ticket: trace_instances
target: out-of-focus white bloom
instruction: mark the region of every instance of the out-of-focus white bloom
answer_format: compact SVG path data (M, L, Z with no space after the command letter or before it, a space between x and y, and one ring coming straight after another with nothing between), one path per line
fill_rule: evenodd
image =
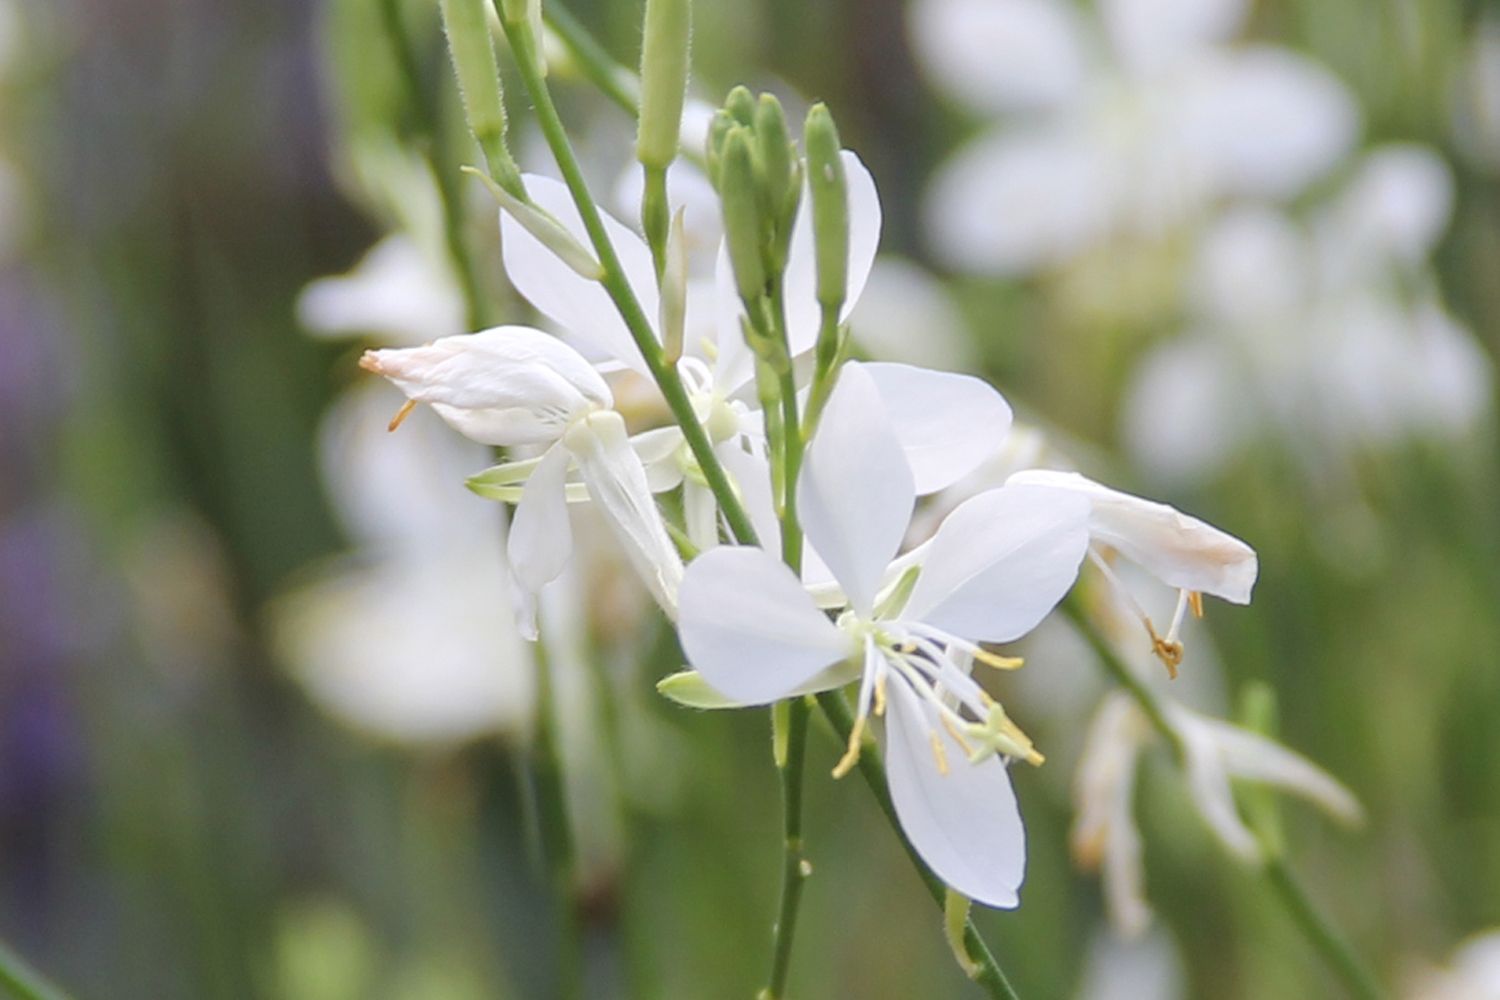
M849 599L836 624L822 613L791 571L761 548L721 547L692 562L682 587L680 634L690 662L712 686L739 704L758 704L861 680L854 734L836 775L853 767L869 714L885 715L890 789L904 832L930 867L955 890L990 906L1014 907L1024 871L1024 833L1002 755L1042 759L997 704L968 675L974 661L1010 666L977 643L1011 641L1033 628L1072 585L1087 542L1085 501L1027 487L1007 487L972 498L949 516L915 565L891 580L890 564L902 542L915 500L914 474L871 375L859 365L844 368L809 450L797 492L805 532Z
M945 287L932 274L905 258L882 254L876 258L863 294L848 317L855 341L876 359L951 370L970 368L974 354L963 317Z
M1492 930L1471 936L1457 948L1447 967L1422 970L1411 976L1409 984L1403 995L1408 1000L1500 1000L1500 931Z
M1132 940L1123 940L1117 935L1097 932L1091 941L1076 1000L1174 1000L1185 995L1185 976L1175 944L1163 930Z
M1470 163L1492 172L1500 170L1500 18L1489 12L1481 16L1467 43L1468 48L1461 71L1456 77L1453 104L1453 133L1456 145Z
M1140 837L1134 816L1134 782L1141 752L1160 738L1129 694L1117 691L1106 696L1090 730L1074 789L1076 816L1070 840L1075 859L1082 867L1100 869L1111 919L1123 934L1140 934L1149 923L1151 910L1144 897ZM1343 785L1300 755L1254 732L1192 711L1170 700L1162 701L1168 722L1179 737L1185 754L1183 764L1193 805L1225 848L1248 863L1259 863L1263 855L1257 838L1241 818L1233 796L1233 780L1261 782L1314 803L1339 822L1358 823L1364 814L1357 800Z
M1452 213L1452 182L1440 158L1419 146L1380 147L1363 159L1343 188L1303 225L1272 209L1239 209L1224 216L1200 241L1189 299L1196 317L1188 333L1163 345L1144 360L1127 395L1124 421L1131 450L1149 473L1180 482L1210 476L1260 429L1280 433L1312 467L1327 467L1326 455L1427 434L1449 437L1468 431L1491 404L1491 363L1477 343L1442 307L1427 262Z
M379 737L402 742L452 744L497 733L524 734L532 715L534 667L506 609L515 603L503 556L503 521L497 508L462 489L462 475L473 468L483 450L450 433L433 415L415 414L399 436L385 434L384 419L400 396L387 386L371 384L349 391L326 415L318 438L324 479L335 509L357 547L351 555L284 593L270 607L270 623L279 655L315 702L339 719Z
M1108 488L1076 473L1029 469L1011 476L1009 482L1084 496L1090 503L1089 529L1092 559L1123 600L1135 610L1151 639L1153 650L1174 675L1184 652L1178 635L1188 607L1201 616L1201 594L1209 594L1237 604L1248 604L1258 572L1258 561L1253 548L1237 538L1166 505ZM1115 551L1180 593L1177 606L1167 632L1163 636L1109 567L1107 555Z
M333 337L362 335L375 336L380 342L400 346L413 345L465 331L465 309L460 289L446 268L436 265L411 239L402 235L385 236L348 274L318 279L307 286L298 298L297 313L300 324L311 334Z
M641 461L627 438L623 418L612 410L613 398L603 378L580 354L556 338L528 327L509 326L444 338L422 347L366 351L360 366L390 379L409 399L390 426L394 429L416 403L427 403L456 430L481 443L500 446L539 445L547 450L527 468L508 542L509 561L521 590L520 621L525 636L536 638L535 596L564 570L573 550L567 505L567 479L570 466L576 464L591 498L598 504L655 597L670 616L674 611L682 564L655 505Z
M1262 45L1226 46L1243 22L1247 5L1241 0L1100 0L1098 23L1087 21L1069 5L1039 0L922 0L911 7L911 26L919 58L934 81L982 113L1004 115L999 127L960 151L936 176L925 211L934 249L955 268L981 273L1022 274L1057 265L1112 237L1156 239L1223 198L1288 198L1331 168L1349 149L1359 129L1356 105L1344 87L1323 68L1285 49Z

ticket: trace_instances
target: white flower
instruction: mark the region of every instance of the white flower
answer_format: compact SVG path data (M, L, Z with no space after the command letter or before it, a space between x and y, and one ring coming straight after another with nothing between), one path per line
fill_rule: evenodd
M408 404L392 423L393 429L415 403L428 403L448 423L475 441L498 446L541 445L547 450L530 467L507 542L511 566L522 592L521 623L527 638L535 638L535 596L564 570L571 553L572 538L567 509L567 479L570 466L576 463L591 498L599 505L653 594L670 616L683 567L653 500L639 456L632 448L606 382L582 356L555 337L528 327L509 326L441 339L423 347L366 352L360 366L389 378L408 396Z
M827 618L791 571L761 548L722 547L691 563L682 586L679 631L690 662L712 686L738 703L759 704L860 679L855 732L837 774L853 766L869 714L886 715L888 781L904 832L937 876L965 895L992 906L1015 907L1024 870L1024 833L1002 754L1040 761L1029 741L968 674L973 661L1011 666L977 644L1015 640L1044 618L1072 584L1087 543L1085 501L1025 487L1009 487L976 496L952 513L923 552L919 566L890 583L888 569L906 531L915 501L915 477L872 376L863 366L845 366L808 452L798 487L798 505L809 542L822 556L850 602L835 623Z
M315 280L303 290L297 301L298 322L309 332L321 336L373 335L384 343L401 346L416 345L438 337L464 332L465 309L460 289L447 269L434 263L413 240L403 235L390 235L378 242L348 274Z
M1174 675L1183 655L1178 633L1188 607L1201 616L1200 595L1205 593L1238 604L1248 604L1258 572L1258 561L1254 550L1241 540L1172 507L1111 489L1076 473L1026 469L1011 476L1007 484L1023 484L1086 497L1090 504L1089 527L1091 558L1127 605L1135 610L1151 638L1153 649ZM1115 551L1180 593L1174 617L1165 635L1159 633L1150 619L1110 569L1105 554Z
M959 152L939 173L928 196L927 220L934 247L952 266L978 273L1022 274L1059 264L1112 237L1155 238L1225 197L1287 198L1332 167L1350 146L1359 127L1355 104L1343 86L1322 68L1282 48L1225 45L1246 18L1244 0L1101 0L1099 24L1086 23L1070 5L1040 0L922 0L910 9L916 53L933 80L982 113L1005 115L1006 123Z
M1144 896L1140 835L1134 817L1134 782L1141 752L1160 738L1129 694L1116 691L1105 698L1091 727L1074 787L1076 815L1070 842L1076 860L1086 868L1100 868L1111 918L1123 934L1140 934L1148 924L1151 912ZM1263 854L1257 838L1240 817L1233 795L1234 779L1265 783L1311 802L1336 819L1351 824L1360 822L1364 813L1353 795L1340 783L1305 758L1254 732L1194 712L1174 702L1162 701L1167 720L1180 738L1186 757L1183 762L1191 800L1209 828L1228 850L1249 863L1260 863Z
M1500 996L1500 931L1490 930L1470 937L1456 949L1447 967L1424 970L1410 977L1410 985L1402 994L1409 1000L1497 1000Z

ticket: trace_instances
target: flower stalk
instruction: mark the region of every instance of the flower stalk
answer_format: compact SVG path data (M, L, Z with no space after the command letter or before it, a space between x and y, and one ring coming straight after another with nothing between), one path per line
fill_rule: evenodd
M0 986L19 1000L69 1000L69 994L50 981L6 945L0 942Z

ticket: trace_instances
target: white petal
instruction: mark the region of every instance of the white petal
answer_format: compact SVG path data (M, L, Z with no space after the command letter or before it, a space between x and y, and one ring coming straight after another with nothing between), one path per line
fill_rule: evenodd
M298 320L309 332L323 336L374 335L393 345L413 345L464 331L465 313L462 295L451 275L431 261L410 238L398 234L382 239L348 274L320 279L306 286L297 302Z
M973 368L975 352L965 321L945 283L923 267L903 257L881 254L876 260L863 293L848 318L856 342L877 359L952 369Z
M1100 13L1122 64L1132 72L1148 74L1171 68L1176 62L1193 55L1214 42L1226 40L1236 32L1245 14L1247 0L1101 0Z
M1168 707L1186 748L1186 774L1190 794L1199 813L1226 848L1247 861L1257 861L1261 855L1259 843L1240 815L1234 798L1229 774L1214 737L1203 727L1184 720L1185 712Z
M678 589L683 573L682 560L668 534L650 488L640 457L632 447L622 416L612 410L598 410L570 428L564 440L568 450L575 456L589 493L625 549L632 564L668 617L675 617Z
M1192 298L1211 322L1232 324L1242 327L1280 322L1301 308L1308 295L1312 264L1305 236L1287 215L1277 210L1263 207L1245 207L1225 212L1209 228L1197 250L1192 282Z
M901 618L921 621L970 640L1001 642L1014 640L1029 631L1056 606L1072 585L1088 545L1088 504L1047 491L1007 485L967 500L946 517L930 544L915 586Z
M1374 257L1381 262L1393 259L1412 266L1424 262L1450 221L1454 196L1452 175L1443 160L1430 148L1411 144L1384 145L1368 154L1342 194L1335 209L1340 242L1357 257Z
M1078 493L1091 502L1090 536L1113 548L1172 587L1205 593L1239 604L1248 604L1259 567L1254 550L1241 540L1170 506L1111 489L1075 473L1030 469L1011 476L1007 484L1024 484Z
M543 587L561 574L571 554L572 536L564 488L570 460L568 450L555 446L545 455L528 480L512 522L507 546L508 556L516 582L527 594L534 597Z
M869 363L862 366L874 381L912 470L917 495L924 495L951 486L1000 450L1013 419L1010 407L996 390L978 378L894 363Z
M1304 757L1273 741L1248 730L1211 718L1197 717L1196 721L1215 742L1230 774L1236 778L1263 782L1304 798L1345 823L1353 824L1362 821L1363 810L1353 793L1325 771Z
M755 530L762 547L771 552L780 552L780 523L776 515L771 489L770 466L764 455L756 451L747 451L736 441L730 440L717 447L716 451L738 490L738 494Z
M978 764L971 764L960 747L942 727L933 708L914 693L905 681L892 677L889 708L886 717L888 782L903 832L926 864L948 885L979 903L1000 908L1017 907L1025 866L1025 833L1007 769L1001 758L992 756ZM931 740L934 734L944 747L948 773L939 770Z
M679 451L685 445L681 429L675 425L645 431L632 437L631 442L646 470L652 493L666 492L676 487L683 480L682 467L678 459Z
M915 52L926 75L939 86L981 112L994 112L1055 107L1076 97L1086 75L1080 20L1070 5L1049 0L921 0L909 7L909 23Z
M812 232L810 195L804 190L789 249L784 281L784 291L789 346L792 357L797 357L814 346L821 321L821 310L816 300L816 257ZM847 293L840 319L847 317L859 299L871 270L879 242L882 218L880 204L873 177L855 153L844 149L841 154L846 176L850 225Z
M754 373L754 357L744 340L741 325L743 309L737 290L727 249L722 243L715 260L714 284L715 345L716 353L714 360L714 383L719 392L728 396L750 383Z
M764 704L784 697L826 668L853 653L851 641L818 610L789 569L761 548L722 546L698 557L688 567L680 590L679 634L689 661L717 690L743 704Z
M1331 169L1354 145L1360 122L1357 105L1345 86L1321 66L1284 49L1260 45L1214 56L1183 84L1182 118L1176 123L1176 139L1189 154L1208 167L1220 193L1253 197L1288 198Z
M925 214L928 237L935 253L950 266L968 273L1018 275L1067 260L1099 238L1109 224L1111 181L1107 171L1109 161L1088 135L1074 129L1063 127L1021 132L1009 130L982 139L961 150L938 171L927 195Z
M809 448L798 483L797 499L799 516L808 539L837 578L857 612L868 616L885 568L896 553L910 520L915 498L912 473L872 378L856 362L843 366Z
M602 284L583 278L502 211L500 217L504 266L512 284L535 308L566 331L570 339L594 359L611 358L644 374L648 371L627 327ZM638 235L606 213L601 213L606 229L648 322L658 315L658 298L650 250ZM533 201L551 214L586 247L592 246L568 191L561 181L528 173L524 179Z

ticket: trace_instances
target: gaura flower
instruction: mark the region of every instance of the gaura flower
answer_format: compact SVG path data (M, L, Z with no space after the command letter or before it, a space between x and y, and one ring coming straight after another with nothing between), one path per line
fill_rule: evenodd
M834 621L824 614L791 570L760 548L720 547L690 564L682 585L679 630L688 659L709 685L739 704L761 704L860 680L855 729L836 775L854 766L869 715L885 716L889 786L904 833L934 872L959 892L990 906L1014 907L1024 872L1024 833L1004 757L1041 761L1028 739L968 673L975 661L995 666L1016 666L979 645L1014 640L1035 626L1072 586L1087 543L1088 504L1082 498L1023 486L1004 487L972 498L948 516L915 565L890 580L889 568L907 529L915 501L915 474L900 444L898 429L865 365L844 367L807 454L798 486L798 504L807 538L829 567L849 603Z
M559 339L529 327L503 326L477 333L447 337L418 348L366 351L360 366L390 379L409 399L391 425L393 430L416 403L427 403L456 430L481 443L505 447L527 445L544 447L522 488L508 539L508 556L521 592L520 625L529 639L536 636L535 599L541 588L561 574L571 554L572 537L567 510L567 475L576 463L590 497L599 505L648 587L669 616L673 613L683 566L655 506L639 456L631 447L622 417L613 410L610 388L589 362Z
M1084 867L1101 869L1109 914L1122 934L1139 934L1150 922L1151 910L1144 897L1140 836L1134 817L1134 780L1142 751L1159 738L1137 705L1122 691L1107 695L1092 724L1074 786L1076 816L1070 839L1075 860ZM1163 704L1169 724L1179 735L1187 758L1183 760L1191 801L1215 836L1231 853L1252 864L1263 860L1260 843L1240 815L1233 796L1233 780L1262 782L1307 800L1341 822L1357 824L1364 814L1353 794L1338 781L1300 755L1252 731L1197 713L1166 699Z
M374 335L382 342L406 347L465 330L465 309L461 290L447 268L433 261L413 239L400 233L382 238L347 274L320 278L310 283L297 298L297 319L308 332L321 336Z
M1209 594L1237 604L1248 604L1258 572L1258 561L1254 550L1241 540L1173 507L1111 489L1076 473L1045 470L1026 470L1012 475L1006 483L1033 486L1085 497L1089 503L1090 558L1122 600L1136 612L1150 637L1153 651L1174 675L1184 653L1178 634L1187 610L1202 616L1201 594ZM1110 551L1120 554L1180 593L1168 631L1163 636L1111 569L1106 556Z

